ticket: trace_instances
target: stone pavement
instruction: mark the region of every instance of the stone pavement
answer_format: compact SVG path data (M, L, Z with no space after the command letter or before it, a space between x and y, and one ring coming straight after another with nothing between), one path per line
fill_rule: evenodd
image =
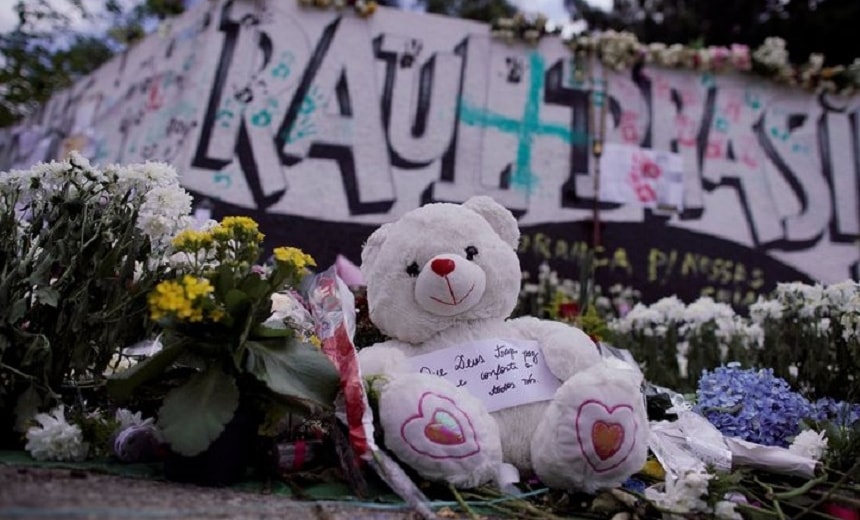
M0 464L0 518L79 519L216 519L220 518L241 519L313 519L326 520L349 519L377 519L394 520L419 519L418 515L398 506L381 504L373 508L347 502L301 501L278 495L224 488L212 488L111 475L76 469L57 469L13 466Z

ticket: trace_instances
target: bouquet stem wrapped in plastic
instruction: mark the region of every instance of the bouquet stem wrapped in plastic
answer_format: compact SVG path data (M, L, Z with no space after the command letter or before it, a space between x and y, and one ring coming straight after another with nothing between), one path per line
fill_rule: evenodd
M356 321L353 295L344 282L337 276L335 266L313 277L308 293L308 302L315 321L316 333L322 343L322 351L332 362L340 374L341 395L336 404L337 417L347 426L350 444L358 457L369 464L382 479L423 518L436 518L427 504L427 499L398 464L375 444L372 412L366 394L355 348L352 340Z

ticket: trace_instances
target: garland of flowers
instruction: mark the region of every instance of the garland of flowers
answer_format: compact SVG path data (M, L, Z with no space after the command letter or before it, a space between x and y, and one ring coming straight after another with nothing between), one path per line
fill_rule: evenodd
M499 18L493 21L491 25L491 35L511 43L518 41L522 41L533 45L538 43L541 38L545 36L548 32L546 28L548 20L543 14L529 15L519 12L512 17L508 18Z
M848 65L824 66L824 55L813 52L805 63L798 65L790 63L785 40L779 37L769 37L753 51L746 45L696 47L658 42L644 44L630 31L607 31L576 35L564 42L579 57L594 55L608 68L618 71L642 64L652 64L664 67L717 73L732 72L752 72L781 84L800 87L810 91L852 95L860 89L860 57ZM511 17L501 17L491 22L491 35L508 43L523 42L534 46L544 37L558 32L547 28L548 20L545 15L517 13ZM339 10L351 6L360 17L370 17L379 6L374 0L297 0L301 5L325 9L333 7Z
M815 53L811 54L806 63L799 65L790 64L785 40L778 37L768 37L762 45L753 51L746 45L734 44L728 47L720 46L698 47L656 42L648 44L643 43L631 32L610 30L588 34L576 35L565 42L570 49L579 56L594 55L608 68L618 71L641 64L652 64L669 68L689 69L704 72L752 72L784 85L797 86L813 91L850 95L860 90L860 58L855 59L853 64L824 67L824 55ZM555 33L547 29L547 19L543 15L529 16L519 13L512 17L496 19L491 26L491 35L510 43L520 41L533 45L537 44L543 36Z
M351 6L360 17L369 17L375 12L378 6L377 2L370 0L298 0L301 6L314 7L325 9L332 7L339 10Z

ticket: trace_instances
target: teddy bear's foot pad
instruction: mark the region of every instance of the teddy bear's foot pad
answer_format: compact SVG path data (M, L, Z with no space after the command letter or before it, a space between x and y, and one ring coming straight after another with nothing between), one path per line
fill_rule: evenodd
M617 486L642 467L647 457L648 430L647 415L638 389L640 377L631 370L611 368L602 363L570 378L559 390L547 410L532 440L532 457L536 472L543 482L552 487L590 491Z
M448 482L461 487L472 487L489 481L494 478L501 462L501 450L497 424L480 401L441 378L422 374L400 375L385 388L380 397L380 419L385 436L385 445L403 461L427 479Z

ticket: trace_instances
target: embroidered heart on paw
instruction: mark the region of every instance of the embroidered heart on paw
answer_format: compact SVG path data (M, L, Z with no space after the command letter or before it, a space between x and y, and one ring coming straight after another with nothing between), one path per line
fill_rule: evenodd
M609 423L602 421L595 421L592 426L592 443L596 454L602 461L608 459L617 453L621 446L624 440L624 429L619 423Z
M425 392L419 400L417 413L406 420L401 427L401 437L411 449L421 454L439 459L462 458L477 454L480 450L477 434L468 415L450 398L430 392Z
M638 426L632 406L625 404L616 405L611 407L597 400L587 400L580 405L577 411L576 422L576 432L578 444L583 455L594 471L599 472L605 472L616 468L624 463L634 448Z
M433 414L431 422L426 425L424 429L425 436L434 443L446 445L456 445L465 442L462 428L457 420L449 413L443 410L436 410Z

